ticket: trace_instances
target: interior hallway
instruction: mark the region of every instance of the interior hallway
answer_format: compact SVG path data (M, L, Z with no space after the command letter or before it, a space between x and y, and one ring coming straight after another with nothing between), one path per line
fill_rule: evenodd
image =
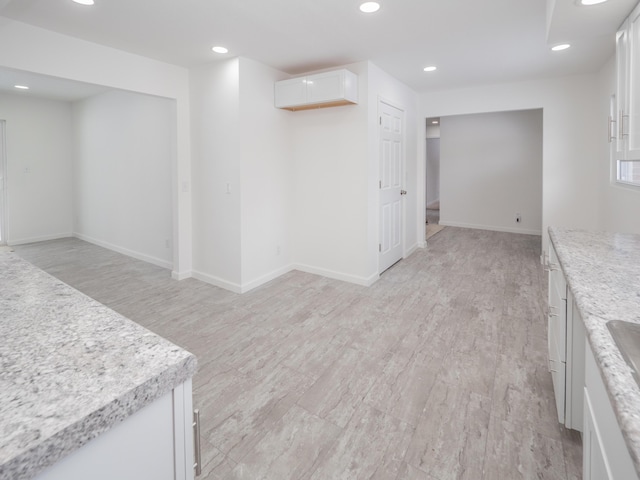
M448 227L430 240L429 245L387 271L374 286L367 288L294 271L246 294L238 295L195 280L172 281L168 271L72 238L15 247L17 253L72 286L197 355L200 367L194 378L194 407L201 409L204 466L202 479L234 478L255 479L344 479L348 478L407 479L581 479L581 447L579 436L559 427L546 360L545 282L539 259L541 237Z

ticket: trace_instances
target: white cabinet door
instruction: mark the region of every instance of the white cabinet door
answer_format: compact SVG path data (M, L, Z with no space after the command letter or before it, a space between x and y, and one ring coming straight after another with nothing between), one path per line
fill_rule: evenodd
M566 315L555 313L550 313L548 319L549 353L549 367L552 377L558 417L560 423L565 424L566 402ZM552 298L557 296L556 289L552 287ZM561 301L563 305L565 301Z
M627 159L632 160L640 160L640 4L632 13L629 18L628 37L629 46L628 65L628 83L627 87L628 95L627 103L628 107L628 112L623 125L626 134L627 146Z
M638 480L637 474L617 420L597 364L587 340L585 340L585 367L583 453L583 474L585 479L600 480L604 479L615 480Z
M308 77L307 88L307 102L313 104L334 101L344 97L344 71L334 71L313 75Z
M623 132L623 117L628 113L627 108L627 95L628 61L628 44L629 42L628 21L626 21L616 35L616 113L613 119L616 123L613 135L616 139L616 160L624 159L626 155L626 138Z
M567 288L567 328L566 351L566 379L565 412L565 426L571 429L582 431L584 422L583 417L583 408L584 402L583 397L585 377L585 354L584 350L586 334L582 318L573 298L571 291Z
M565 393L566 383L566 366L565 362L553 360L550 359L550 366L555 397L557 410L558 419L559 423L565 423L565 409L566 405L565 401L566 397Z
M585 413L583 431L583 480L610 480L611 478L607 466L602 447L600 443L600 437L596 429L595 418L587 390L585 388L584 401L584 411Z
M640 160L640 3L632 12L620 28L616 35L616 96L617 114L615 119L616 123L616 160Z
M549 332L554 340L556 351L556 355L559 361L566 362L566 343L567 321L567 314L566 301L561 295L559 281L556 280L557 275L552 275L552 281L550 284L550 291L551 302L549 306L549 314L551 331ZM566 291L566 287L563 289Z
M305 104L307 100L307 82L306 77L280 81L275 83L275 105L277 108L281 108Z
M566 405L566 389L567 359L566 352L567 316L567 286L554 247L550 243L548 266L549 271L548 314L548 350L549 368L552 377L559 423L565 423Z

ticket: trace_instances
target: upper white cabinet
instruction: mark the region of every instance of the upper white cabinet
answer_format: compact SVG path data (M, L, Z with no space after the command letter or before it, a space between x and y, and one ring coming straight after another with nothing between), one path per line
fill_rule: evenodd
M616 96L617 114L615 119L616 125L616 159L621 160L640 160L640 3L625 21L616 34L616 65L617 81Z
M357 75L345 69L341 69L280 81L275 83L275 107L293 111L351 104L357 104L358 98L358 92Z
M622 132L623 124L623 117L628 110L627 102L628 66L629 39L628 24L628 19L622 26L616 34L616 106L615 113L610 120L615 125L611 133L611 137L616 139L616 159L621 160L625 159L627 142Z

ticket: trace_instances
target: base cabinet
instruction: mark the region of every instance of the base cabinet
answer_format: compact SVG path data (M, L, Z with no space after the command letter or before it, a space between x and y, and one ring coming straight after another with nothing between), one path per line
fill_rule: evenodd
M571 292L568 287L557 256L552 243L550 241L548 259L549 282L548 303L548 367L552 377L555 398L558 417L558 421L570 429L581 431L583 427L584 350L585 333L582 319L576 306Z
M35 480L194 480L192 413L192 391L191 380L189 380L132 415L121 423L91 441L36 476Z
M583 452L583 480L639 480L616 418L594 357L588 342L585 342L585 376L584 399Z
M548 366L552 379L559 423L565 423L565 415L566 397L565 393L566 375L566 342L567 320L567 286L562 272L560 268L556 253L552 245L550 243L548 266L549 272L548 281L548 327L547 331L548 337Z

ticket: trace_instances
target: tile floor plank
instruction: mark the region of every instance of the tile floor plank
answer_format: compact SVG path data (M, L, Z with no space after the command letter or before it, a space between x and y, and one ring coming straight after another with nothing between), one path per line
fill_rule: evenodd
M461 479L476 480L482 477L482 471L490 418L490 410L491 398L483 396L471 391L444 383L438 383L433 388L415 432L405 459L406 463L439 479Z

